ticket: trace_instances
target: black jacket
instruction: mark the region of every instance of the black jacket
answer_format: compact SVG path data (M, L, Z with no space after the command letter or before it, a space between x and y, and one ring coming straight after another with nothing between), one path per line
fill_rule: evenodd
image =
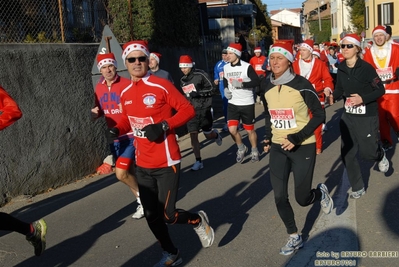
M185 94L187 98L191 103L195 109L202 109L211 107L212 103L212 97L214 90L213 84L209 76L205 71L198 69L193 68L187 76L185 74L180 80L180 85L183 91L183 87L187 86L194 85L196 91L192 92L189 94Z
M378 108L377 99L385 94L385 89L381 81L372 65L359 58L352 69L348 67L345 60L338 65L337 80L333 96L335 100L342 96L344 97L344 101L352 94L357 94L361 96L364 104L366 105L366 114L362 115L348 113L349 116L374 116L378 115Z

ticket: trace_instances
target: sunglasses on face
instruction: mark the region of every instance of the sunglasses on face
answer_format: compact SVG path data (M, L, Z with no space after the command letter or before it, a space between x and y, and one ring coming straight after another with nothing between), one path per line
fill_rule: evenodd
M147 58L146 56L142 56L138 57L134 57L126 58L126 60L130 63L134 63L136 62L136 58L139 62L145 62Z
M341 44L340 46L342 49L346 48L350 49L355 47L354 46L353 44Z

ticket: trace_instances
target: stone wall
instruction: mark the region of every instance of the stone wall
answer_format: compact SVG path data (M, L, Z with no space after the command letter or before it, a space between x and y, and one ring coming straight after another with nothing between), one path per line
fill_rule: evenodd
M13 44L11 45L0 45L0 83L17 102L22 110L23 117L13 125L0 132L0 206L16 195L34 195L68 183L94 172L101 163L108 150L104 135L105 127L104 119L92 122L90 118L90 110L94 103L93 89L90 71L99 45L63 44L31 44L27 45Z

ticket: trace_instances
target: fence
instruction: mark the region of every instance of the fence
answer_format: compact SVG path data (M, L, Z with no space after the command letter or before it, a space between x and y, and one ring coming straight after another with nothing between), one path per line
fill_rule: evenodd
M42 43L57 42L100 42L103 26L108 24L108 15L106 9L109 0L0 0L0 43L31 43L38 42Z

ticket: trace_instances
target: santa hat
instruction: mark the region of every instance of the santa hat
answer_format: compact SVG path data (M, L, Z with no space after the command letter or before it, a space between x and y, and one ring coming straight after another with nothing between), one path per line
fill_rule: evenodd
M194 64L192 58L188 55L181 55L179 61L179 68L192 68Z
M150 57L153 57L158 63L159 64L160 63L160 59L162 55L158 53L154 52L152 52L151 54L150 52Z
M372 36L374 36L374 34L379 33L385 33L383 34L387 35L386 28L385 26L379 25L378 26L374 28L372 32Z
M230 43L230 44L227 48L228 51L232 52L238 56L238 57L242 57L241 56L242 47L241 44L237 43Z
M261 53L261 48L259 47L257 47L254 49L254 53Z
M314 55L318 56L320 59L320 50L316 49L314 49L312 53Z
M360 41L361 43L361 38L356 34L347 34L344 36L345 37L341 39L340 43L342 44L343 41L346 40L354 44L355 45L360 47L361 46Z
M148 45L147 41L139 40L135 40L124 44L123 47L123 49L122 58L125 65L126 66L125 62L127 55L133 51L142 51L148 58L150 54L149 52Z
M275 53L279 53L286 57L290 62L293 62L294 58L293 53L293 40L277 40L272 46L269 54Z
M105 65L111 64L117 67L117 63L115 57L113 53L107 53L105 54L98 54L97 57L97 65L99 72L101 68L101 67Z
M311 51L309 52L313 52L313 49L314 41L309 39L307 40L305 40L302 44L301 42L300 47L303 47L309 50Z

